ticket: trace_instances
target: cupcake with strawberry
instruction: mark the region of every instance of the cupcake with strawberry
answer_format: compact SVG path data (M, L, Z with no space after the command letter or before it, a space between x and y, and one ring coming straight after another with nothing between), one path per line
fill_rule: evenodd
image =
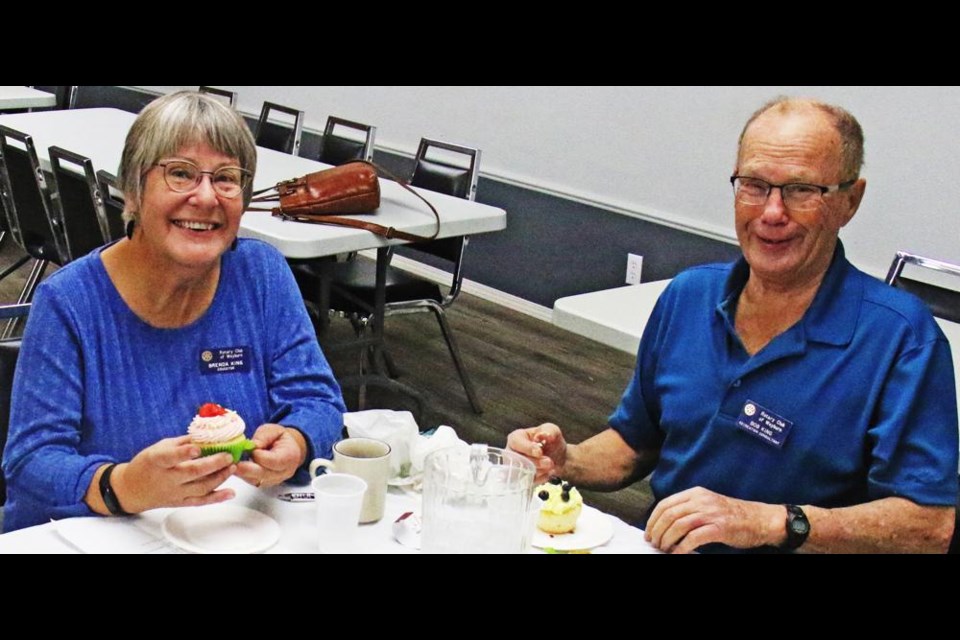
M226 452L231 454L235 463L239 461L243 453L255 449L254 443L245 437L245 424L242 418L234 411L225 408L218 404L212 403L205 403L200 408L188 427L188 433L191 437L193 443L200 446L201 456L207 456L222 452Z

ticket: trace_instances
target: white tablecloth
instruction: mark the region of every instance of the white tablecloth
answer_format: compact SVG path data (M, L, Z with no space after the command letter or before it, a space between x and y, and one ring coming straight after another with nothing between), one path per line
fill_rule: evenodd
M313 502L289 503L276 498L278 494L307 489L282 485L268 489L255 489L233 477L227 484L235 489L237 495L232 503L264 513L278 522L281 530L280 540L267 553L317 553L315 506ZM170 544L163 544L162 522L174 509L158 509L130 518L87 518L64 522L67 526L81 524L90 535L97 537L96 547L120 552L120 540L134 535L146 533L142 553L168 553L176 551ZM392 535L392 523L406 511L419 511L419 495L392 488L388 494L384 516L379 522L359 527L357 545L360 552L385 554L418 552L398 543ZM68 541L58 530L59 523L49 523L0 536L0 553L77 553L82 551ZM594 549L593 553L656 553L643 539L643 532L609 515L614 528L613 538L605 545ZM116 538L118 544L110 545L111 538Z

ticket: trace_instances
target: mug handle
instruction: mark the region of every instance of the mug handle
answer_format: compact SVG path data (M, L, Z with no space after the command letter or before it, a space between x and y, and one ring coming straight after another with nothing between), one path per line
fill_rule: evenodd
M327 459L318 458L311 461L309 465L309 471L311 478L315 478L317 474L317 469L320 467L325 467L329 471L334 471L334 462Z

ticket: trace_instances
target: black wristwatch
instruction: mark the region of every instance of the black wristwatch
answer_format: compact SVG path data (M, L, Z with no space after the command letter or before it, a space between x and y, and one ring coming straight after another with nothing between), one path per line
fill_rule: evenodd
M787 537L781 548L787 550L795 550L804 544L810 532L810 524L804 512L799 506L793 505L785 505L787 511L786 524L786 529Z
M127 516L132 515L123 509L113 489L110 479L113 471L118 464L112 462L102 473L99 480L99 487L101 495L105 505L110 513L115 516Z

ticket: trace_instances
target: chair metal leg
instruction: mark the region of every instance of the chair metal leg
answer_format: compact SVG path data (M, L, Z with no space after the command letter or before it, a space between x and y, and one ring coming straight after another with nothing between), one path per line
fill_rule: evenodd
M18 300L18 304L23 304L31 302L37 287L38 286L49 263L47 260L37 260L26 280Z
M396 364L389 351L384 347L381 352L381 353L386 370L390 378L397 378L400 376L400 372L396 365Z
M20 258L1 272L0 273L0 280L2 280L17 270L32 258L28 255L25 255ZM1 247L7 236L7 230L0 230L0 245Z
M25 282L24 286L18 299L18 304L23 304L31 302L36 289L49 263L45 260L36 260ZM12 318L7 321L0 338L7 339L14 335L22 318Z
M473 411L477 414L482 414L482 409L475 391L461 358L459 350L452 332L447 322L442 307L430 305L430 307L438 321L444 338L447 344L449 350Z
M32 258L28 255L26 255L17 260L16 262L5 269L0 275L0 280L2 280L17 270Z
M366 382L367 377L366 372L366 360L369 350L365 345L359 349L358 358L358 373L357 377L360 381L357 391L357 411L365 410L366 406L366 391L367 387ZM354 329L358 339L364 338L366 326L362 323L354 323Z

